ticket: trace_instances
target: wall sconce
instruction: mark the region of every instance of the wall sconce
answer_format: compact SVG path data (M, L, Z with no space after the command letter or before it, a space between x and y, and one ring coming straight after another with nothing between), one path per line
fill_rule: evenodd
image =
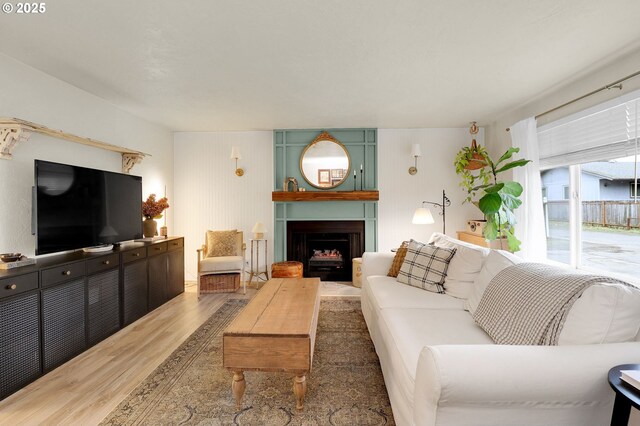
M242 168L238 168L238 160L242 158L237 147L233 146L235 147L232 147L230 159L235 159L235 166L236 164L235 174L240 177L244 175L244 171Z
M421 151L420 145L418 144L413 144L412 147L411 154L414 158L414 166L410 167L408 171L410 175L415 175L417 172L417 158L422 156Z
M432 215L429 209L424 207L424 204L430 204L441 209L440 214L443 218L443 229L442 233L445 234L446 216L446 207L450 206L451 202L445 194L444 189L442 192L442 203L438 203L426 201L422 201L423 206L415 210L414 215L412 221L413 224L433 224L434 220Z
M261 222L256 222L253 228L252 227L252 231L254 234L254 239L259 240L264 239L264 233L266 233L267 232L265 227L263 223Z

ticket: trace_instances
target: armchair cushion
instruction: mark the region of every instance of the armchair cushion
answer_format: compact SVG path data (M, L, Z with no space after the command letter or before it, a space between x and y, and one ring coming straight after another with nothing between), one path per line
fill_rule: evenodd
M243 260L242 256L221 256L217 257L208 257L200 261L200 274L208 274L242 270L243 264Z
M221 231L207 231L206 238L206 257L233 256L237 256L241 255L242 237L241 233L234 229L235 230ZM237 243L239 239L240 244Z

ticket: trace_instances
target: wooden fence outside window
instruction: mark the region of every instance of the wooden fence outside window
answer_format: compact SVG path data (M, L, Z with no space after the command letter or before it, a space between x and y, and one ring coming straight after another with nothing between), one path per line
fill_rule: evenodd
M639 211L640 202L632 201L582 201L582 223L586 225L608 227L640 228ZM569 221L569 200L559 200L557 201L547 201L545 209L548 221L565 222Z

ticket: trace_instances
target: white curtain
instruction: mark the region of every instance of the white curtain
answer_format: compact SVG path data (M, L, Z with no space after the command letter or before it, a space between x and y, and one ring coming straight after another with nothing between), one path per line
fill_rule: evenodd
M537 124L535 118L531 117L518 122L510 127L510 133L513 147L521 148L519 154L514 155L514 158L532 160L526 166L513 169L513 179L521 184L524 190L521 198L523 203L515 212L517 223L515 227L515 235L521 242L521 250L518 254L526 259L537 260L545 259L547 254L545 225L543 211L542 194L539 163L539 153L537 133Z

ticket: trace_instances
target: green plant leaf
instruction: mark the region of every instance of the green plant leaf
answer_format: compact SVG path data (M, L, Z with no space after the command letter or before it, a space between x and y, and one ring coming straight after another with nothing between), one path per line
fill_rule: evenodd
M510 251L514 252L520 251L520 246L521 242L515 236L511 231L510 229L506 229L504 233L507 239L507 241Z
M523 187L517 182L511 181L507 181L509 182L504 182L504 188L502 192L505 193L518 197L522 194L523 190Z
M481 211L486 215L492 215L498 213L502 204L502 199L498 193L487 193L480 199L478 205Z
M515 147L511 147L503 154L497 162L496 165L497 166L504 161L512 157L514 153L518 153L520 150L520 149Z
M486 217L487 221L484 228L483 235L486 239L490 241L494 241L497 238L498 232L497 226L494 220L494 216L488 216Z
M506 225L504 226L512 226L516 224L517 222L514 213L510 210L505 210L503 209L501 217L501 221Z
M504 184L502 183L497 183L499 184L492 185L484 189L486 193L496 193L501 190L504 186Z
M488 184L483 184L472 188L471 190L473 191L477 191L477 190L485 188L492 185Z
M519 207L522 203L522 201L514 195L502 192L500 194L503 204L505 208L510 210L514 210Z
M528 163L532 161L530 160L520 159L522 160L516 160L512 162L510 162L504 165L495 171L496 174L500 173L513 168L518 167L524 166Z

